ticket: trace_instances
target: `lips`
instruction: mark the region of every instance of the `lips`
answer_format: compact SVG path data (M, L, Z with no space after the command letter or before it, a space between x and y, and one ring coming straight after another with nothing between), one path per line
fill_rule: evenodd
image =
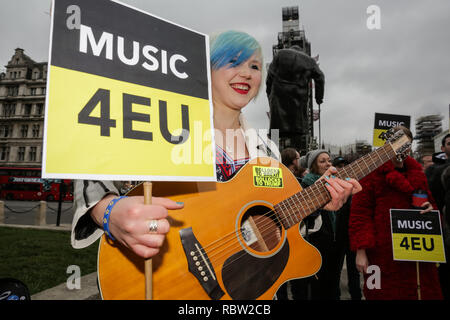
M244 95L248 93L250 89L250 85L246 83L234 83L230 85L232 89L236 91L237 93L242 94Z

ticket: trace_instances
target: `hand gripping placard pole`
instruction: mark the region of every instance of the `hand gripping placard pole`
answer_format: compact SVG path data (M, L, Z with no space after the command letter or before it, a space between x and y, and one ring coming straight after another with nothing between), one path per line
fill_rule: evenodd
M150 258L145 260L145 290L146 300L152 300L153 296L152 295L152 259ZM148 205L152 204L152 183L150 182L145 182L143 183L144 195L144 204L148 204Z

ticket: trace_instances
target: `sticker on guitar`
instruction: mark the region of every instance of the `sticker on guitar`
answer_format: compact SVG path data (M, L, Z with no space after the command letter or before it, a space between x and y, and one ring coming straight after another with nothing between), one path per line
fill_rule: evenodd
M279 168L269 167L257 166L253 166L253 182L254 186L258 187L277 188L283 188L283 181L282 170Z

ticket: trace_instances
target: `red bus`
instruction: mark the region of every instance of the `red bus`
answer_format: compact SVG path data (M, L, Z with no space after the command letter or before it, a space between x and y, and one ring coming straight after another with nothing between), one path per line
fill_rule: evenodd
M13 200L29 200L33 201L40 200L53 201L59 199L61 185L64 188L62 197L63 201L73 201L73 185L72 180L50 179L41 179L41 168L4 167L0 167L0 199Z

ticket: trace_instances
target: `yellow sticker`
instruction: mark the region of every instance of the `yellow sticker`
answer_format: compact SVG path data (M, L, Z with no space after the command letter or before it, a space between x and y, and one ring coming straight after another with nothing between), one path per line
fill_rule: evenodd
M379 147L384 145L386 141L382 139L382 134L388 131L388 129L374 129L373 136L373 146L375 147Z
M253 182L254 186L258 187L277 188L283 188L283 179L282 172L281 168L268 167L258 166L253 166Z

